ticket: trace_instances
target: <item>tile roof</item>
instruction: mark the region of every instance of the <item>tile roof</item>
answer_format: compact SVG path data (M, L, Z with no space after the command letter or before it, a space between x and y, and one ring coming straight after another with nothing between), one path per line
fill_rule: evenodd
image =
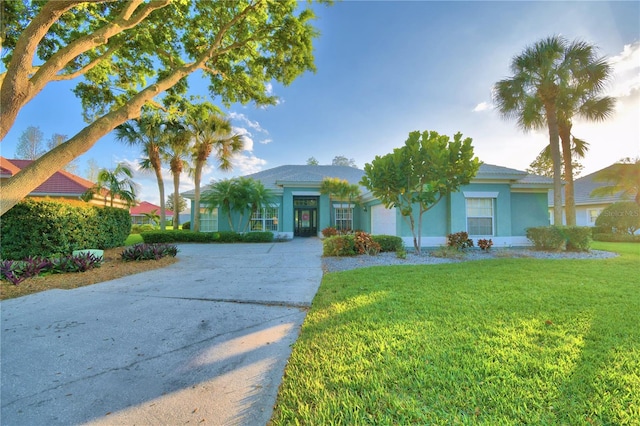
M610 204L622 200L621 193L602 197L593 197L589 194L596 188L610 185L606 182L597 182L593 179L595 175L604 170L610 169L613 165L612 165L580 178L574 180L574 196L576 205L603 204ZM548 205L553 207L553 201L554 191L550 190L548 197ZM562 196L562 202L564 206L564 190Z
M281 189L283 183L290 185L310 183L317 186L325 177L335 177L346 180L353 184L358 184L364 175L364 171L355 167L324 165L283 165L244 176L261 181L266 188L277 191ZM540 176L530 175L526 172L514 169L482 163L475 179L501 179L512 180L524 185L530 184L546 186L552 185L552 179ZM188 198L193 198L194 189L181 194ZM201 188L204 193L210 185ZM366 188L360 187L363 193L367 192Z
M95 184L90 181L68 172L60 170L31 192L30 195L59 195L78 196L82 194ZM8 177L12 176L22 169L30 164L34 160L12 159L7 159L0 156L0 169L3 177Z
M150 213L155 210L159 215L160 210L160 206L144 201L138 205L130 208L130 215L136 215L140 216L145 214ZM173 216L173 211L165 209L165 216Z

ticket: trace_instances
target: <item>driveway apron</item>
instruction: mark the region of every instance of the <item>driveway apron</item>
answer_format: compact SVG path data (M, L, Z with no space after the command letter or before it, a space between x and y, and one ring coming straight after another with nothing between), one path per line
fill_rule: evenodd
M179 245L179 262L165 268L73 290L54 290L0 302L1 336L0 423L4 425L60 425L83 424L108 425L175 425L179 424L264 425L269 421L283 372L304 318L321 281L321 243L316 237L271 244L199 244Z

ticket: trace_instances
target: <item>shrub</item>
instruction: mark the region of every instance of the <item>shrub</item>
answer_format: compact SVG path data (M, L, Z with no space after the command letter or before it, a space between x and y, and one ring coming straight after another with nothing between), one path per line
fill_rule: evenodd
M613 204L604 209L600 214L596 220L596 224L599 228L597 233L609 233L633 235L640 227L640 207L634 201L621 201Z
M69 204L51 201L38 201L27 199L16 205L3 216L0 225L0 233L2 237L0 256L5 259L21 259L31 256L41 256L48 257L69 254L74 250L90 248L102 249L121 246L129 235L131 227L131 219L128 210L107 207L103 208L94 206L74 206Z
M406 259L407 253L404 247L396 251L396 258L401 259Z
M591 236L591 227L571 226L558 227L558 228L565 241L565 247L567 251L589 251L592 239Z
M484 251L489 251L493 244L493 243L491 239L488 240L484 239L479 239L477 243L479 248Z
M240 234L236 232L230 231L221 231L223 232L219 232L219 237L218 241L222 243L229 243L242 242L244 237Z
M533 244L535 249L539 250L554 251L559 251L563 249L565 245L565 239L559 231L558 227L554 226L548 226L544 227L539 227L527 228L526 232L526 236Z
M219 237L219 233L196 233L191 231L175 230L169 230L161 231L157 230L150 232L143 232L141 235L145 243L153 244L154 243L165 243L188 242L207 243L217 241Z
M131 226L131 233L135 233L139 234L143 232L147 232L154 231L157 229L155 226L148 224L135 224Z
M374 241L371 236L367 233L362 231L356 231L354 235L355 250L359 254L377 255L381 249L380 244Z
M182 230L190 230L190 221L189 221L182 223Z
M243 241L246 242L261 243L265 243L272 242L274 238L274 233L266 231L268 232L253 232L247 233L243 235Z
M566 226L549 226L545 227L528 228L526 232L526 236L534 245L535 249L549 251L560 251L565 249L571 251L588 251L591 243L591 228L574 226L570 227Z
M452 247L458 250L463 250L470 247L473 247L473 241L469 237L467 232L456 232L458 233L449 234L447 237L447 246Z
M338 235L336 236L329 237L323 240L323 256L352 256L356 255L355 239L354 235Z
M126 248L121 255L122 260L127 261L154 260L158 260L167 256L175 257L178 251L177 247L174 245L158 243L156 244L151 244L141 243Z
M103 258L94 255L90 253L85 253L74 256L67 256L50 259L39 257L28 257L23 260L18 261L10 260L4 260L0 261L0 278L5 279L16 285L28 278L47 273L82 272L92 269L101 265Z
M339 233L339 231L334 227L327 227L321 231L324 237L326 238L338 235Z
M599 233L593 235L593 241L610 242L635 242L640 243L640 235L616 234Z
M387 235L371 235L371 237L374 241L380 245L380 252L397 252L404 249L403 239L397 236Z

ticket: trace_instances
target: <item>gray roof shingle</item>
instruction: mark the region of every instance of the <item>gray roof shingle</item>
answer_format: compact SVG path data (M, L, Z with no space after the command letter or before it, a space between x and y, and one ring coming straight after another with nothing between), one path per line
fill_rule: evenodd
M613 165L577 179L574 182L574 196L576 205L603 204L610 204L622 200L620 193L613 195L602 197L593 197L590 195L593 190L599 187L608 186L608 182L597 182L593 179L596 174L613 166ZM553 201L554 191L550 190L548 197L548 202L549 206L553 206ZM564 190L562 196L562 202L564 206Z

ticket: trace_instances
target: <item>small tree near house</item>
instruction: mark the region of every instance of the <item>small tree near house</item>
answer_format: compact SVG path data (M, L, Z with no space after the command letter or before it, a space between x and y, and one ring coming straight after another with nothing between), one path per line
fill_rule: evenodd
M458 133L451 139L434 131L412 131L403 147L397 148L391 153L381 157L377 155L371 164L365 164L365 175L360 183L366 187L388 208L397 208L410 227L416 253L421 253L422 218L423 214L452 192L469 183L476 174L480 165L478 158L474 156L471 138L462 139L462 134Z

